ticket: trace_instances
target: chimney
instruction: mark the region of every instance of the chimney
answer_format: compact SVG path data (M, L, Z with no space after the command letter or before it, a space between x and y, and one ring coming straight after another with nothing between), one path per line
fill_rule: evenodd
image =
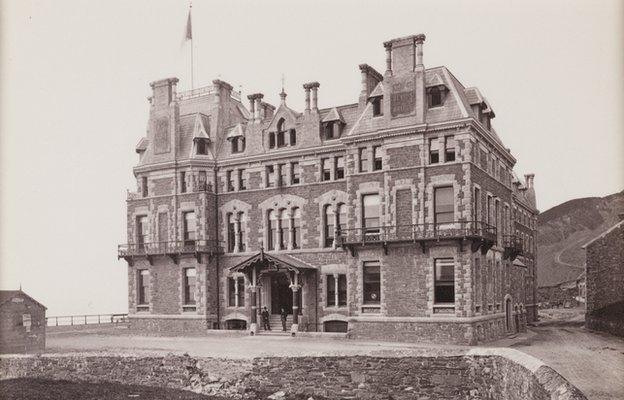
M253 109L253 120L257 121L261 121L262 119L261 111L262 111L261 103L261 99L265 96L261 93L256 93L248 96L248 98L254 102Z
M359 104L360 108L365 107L368 100L368 96L370 95L377 85L377 84L383 80L383 76L377 71L372 67L367 64L360 64L359 67L361 74L361 90L359 98Z
M222 91L225 92L224 95L229 96L231 95L233 88L230 84L224 81L217 79L211 81L218 92L220 96Z
M312 82L305 84L308 85L311 90L311 110L314 112L318 112L318 89L321 85L317 82Z
M530 174L526 174L524 175L527 189L533 189L534 184L534 180L535 174L531 173Z
M153 91L151 98L151 102L153 106L157 107L162 106L169 106L170 103L176 99L176 86L179 81L178 78L168 78L152 82L150 85Z
M248 95L247 98L249 99L250 103L249 107L250 107L251 120L253 120L255 117L255 95L251 94L253 95Z
M424 34L419 34L393 39L384 43L386 51L386 74L394 75L408 71L415 71L417 67L424 68L423 59L423 44L426 38Z
M303 84L303 87L305 91L305 110L303 110L307 113L309 113L310 109L310 89L309 84L305 83L307 84Z

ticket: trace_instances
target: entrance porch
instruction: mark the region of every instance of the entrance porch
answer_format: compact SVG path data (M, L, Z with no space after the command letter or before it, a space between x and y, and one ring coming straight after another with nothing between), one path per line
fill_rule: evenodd
M249 331L252 336L258 332L259 326L263 327L262 313L265 307L269 315L269 320L275 321L275 316L280 315L283 308L288 316L288 322L292 321L290 332L294 336L299 329L299 323L304 312L303 307L306 289L304 282L316 279L316 268L288 255L280 255L268 254L261 250L261 252L230 268L230 272L239 272L245 274L249 283L251 310Z

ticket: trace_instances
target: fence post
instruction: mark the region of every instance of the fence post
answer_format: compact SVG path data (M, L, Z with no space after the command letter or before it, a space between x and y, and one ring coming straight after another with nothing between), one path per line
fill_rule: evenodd
M70 316L70 322L73 327L74 322L73 324L73 316Z
M55 317L56 321L56 326L58 326L58 317L59 316Z
M85 315L84 318L84 322L86 326L87 324L87 316Z
M100 321L100 316L98 313L98 324L102 323Z

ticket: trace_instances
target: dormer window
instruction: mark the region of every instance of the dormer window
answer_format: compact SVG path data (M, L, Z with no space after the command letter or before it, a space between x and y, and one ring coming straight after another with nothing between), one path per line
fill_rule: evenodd
M439 107L444 105L446 94L446 90L447 92L446 86L442 85L439 85L428 88L427 90L428 108Z
M297 145L296 144L296 130L294 129L290 129L289 133L290 145L291 146Z
M435 87L431 89L430 96L430 107L434 107L442 105L442 96L440 91L438 87Z
M324 138L327 140L334 139L334 134L333 129L334 131L333 125L334 127L334 121L329 121L331 122L326 122L323 126Z
M244 151L245 149L245 138L240 136L232 138L231 143L231 152L234 153L240 153Z
M373 107L373 115L374 117L383 115L382 102L383 96L379 96L371 98L371 103Z
M285 138L286 132L284 128L285 123L285 119L280 119L277 125L277 147L282 147L286 145Z
M269 132L269 148L271 149L275 148L275 132Z
M207 155L208 152L207 147L207 140L202 138L196 138L196 154L199 155Z

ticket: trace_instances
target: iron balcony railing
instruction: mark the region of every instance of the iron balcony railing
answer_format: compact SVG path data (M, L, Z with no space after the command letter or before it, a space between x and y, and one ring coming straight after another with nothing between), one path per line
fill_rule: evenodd
M482 239L493 242L496 242L496 227L480 221L454 221L447 223L432 223L370 227L350 229L346 229L337 232L336 239L337 245L342 246L352 244L357 244L418 241L431 240L456 239L470 238L477 239Z
M504 259L511 259L512 261L519 255L524 254L524 249L523 242L521 238L515 235L503 235Z
M196 240L166 241L161 242L141 243L120 244L118 247L118 258L134 257L160 255L178 254L215 253L220 253L224 252L218 241L198 239Z

